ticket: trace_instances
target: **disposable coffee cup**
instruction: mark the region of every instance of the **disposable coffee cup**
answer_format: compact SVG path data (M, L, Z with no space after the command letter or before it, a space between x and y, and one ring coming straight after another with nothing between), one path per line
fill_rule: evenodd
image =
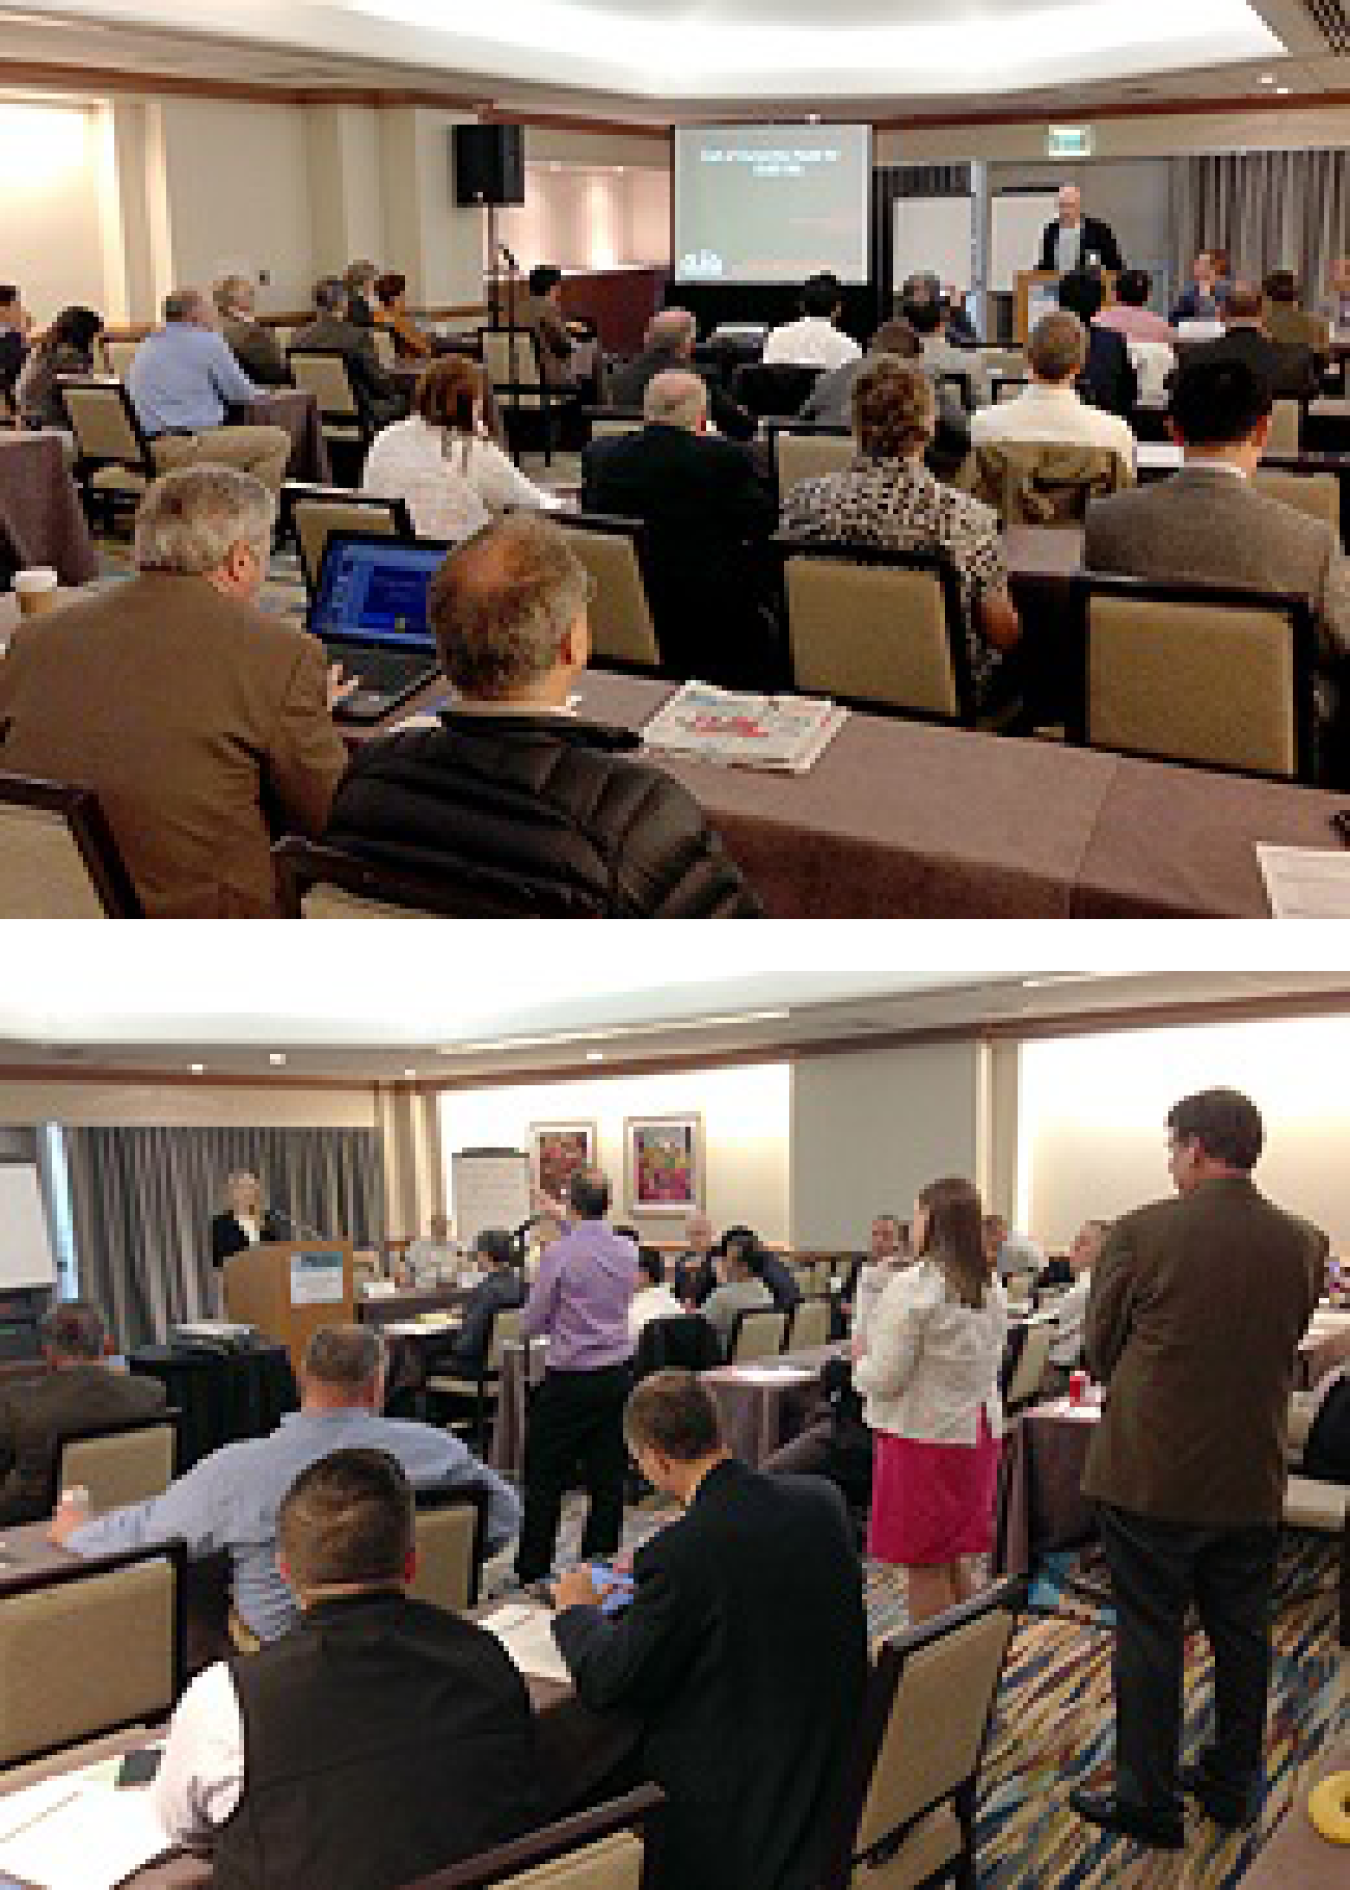
M57 601L59 582L57 571L49 567L31 567L17 572L12 580L21 616L28 617L39 615L53 608Z
M60 1493L60 1507L83 1511L87 1516L91 1508L89 1491L86 1486L76 1485L63 1488Z
M1084 1403L1090 1381L1087 1372L1078 1370L1071 1373L1069 1383L1069 1400L1071 1405L1078 1406Z

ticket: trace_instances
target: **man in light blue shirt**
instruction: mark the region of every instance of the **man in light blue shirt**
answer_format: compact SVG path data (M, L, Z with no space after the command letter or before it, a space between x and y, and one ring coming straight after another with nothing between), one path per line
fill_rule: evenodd
M229 1551L234 1610L242 1624L264 1642L277 1639L296 1623L299 1611L276 1562L277 1514L282 1501L301 1470L336 1449L383 1449L398 1460L416 1490L426 1491L478 1485L489 1492L485 1550L490 1556L506 1545L517 1532L521 1508L513 1491L450 1433L419 1423L381 1417L385 1370L384 1343L372 1327L340 1326L320 1329L311 1338L301 1367L302 1405L268 1437L229 1444L205 1458L161 1495L88 1521L81 1505L62 1503L53 1520L50 1537L80 1555L97 1556L182 1537L193 1559Z
M251 472L276 493L284 478L292 440L284 429L271 425L226 425L227 406L266 400L268 391L253 385L215 325L211 305L200 291L188 289L171 292L164 301L164 325L144 338L127 371L127 388L159 472L205 459Z

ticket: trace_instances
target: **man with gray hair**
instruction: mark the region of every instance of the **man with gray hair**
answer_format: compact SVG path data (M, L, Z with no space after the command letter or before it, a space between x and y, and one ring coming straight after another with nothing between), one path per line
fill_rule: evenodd
M328 707L343 685L315 639L258 607L269 555L276 501L256 478L224 466L205 463L165 475L150 487L136 516L135 575L16 631L0 668L0 767L94 789L148 917L271 916L276 909L270 848L273 831L320 832L347 757Z
M379 362L375 349L373 323L360 324L352 314L352 292L343 279L332 276L321 278L312 290L317 319L294 333L288 353L340 354L346 366L357 403L370 426L376 430L405 415L407 401Z
M0 1399L0 1523L7 1525L36 1520L48 1513L62 1443L69 1437L151 1421L165 1409L165 1389L158 1380L111 1368L107 1359L109 1343L104 1322L96 1307L86 1301L70 1300L51 1308L38 1327L46 1375L11 1384Z
M256 317L256 297L253 281L242 275L231 273L215 283L213 296L223 336L243 371L259 386L281 386L290 384L290 375L284 354L272 330L262 324Z
M641 408L649 383L660 373L673 369L692 370L698 325L691 311L677 307L667 307L654 314L646 326L642 353L610 377L610 402L620 408ZM716 379L704 377L708 390L708 410L712 425L727 438L748 440L754 436L757 424L754 416L727 394Z
M1134 483L1135 435L1124 419L1084 402L1075 386L1088 358L1088 333L1078 315L1062 309L1045 314L1035 325L1026 348L1031 377L1029 386L1015 399L981 409L971 418L972 447L998 441L1044 442L1103 448L1114 453L1122 464L1121 485Z
M266 391L244 373L223 336L217 331L211 304L199 290L188 288L170 292L163 304L163 326L144 337L125 376L127 389L158 470L165 471L207 460L253 473L274 493L281 488L291 448L290 434L278 426L227 424L227 408L266 399Z
M582 509L645 522L644 577L664 667L674 675L733 686L774 688L780 680L781 659L766 606L773 586L763 548L777 519L772 493L759 476L746 446L707 433L707 389L699 376L687 369L659 372L646 387L643 431L592 441L582 454Z
M229 1551L233 1610L239 1627L262 1642L277 1639L296 1624L297 1604L277 1566L277 1515L283 1499L302 1469L337 1449L381 1449L396 1459L419 1492L482 1488L487 1499L486 1554L495 1555L516 1535L520 1512L516 1494L453 1435L432 1426L382 1417L386 1362L383 1340L373 1327L335 1326L319 1328L307 1343L301 1368L301 1409L286 1415L272 1435L231 1443L205 1457L160 1495L89 1520L78 1506L63 1503L52 1520L51 1539L84 1556L98 1556L182 1537L192 1558Z
M434 729L408 731L364 744L335 799L325 840L400 871L441 877L462 895L464 914L635 917L751 916L759 905L690 794L661 770L635 757L637 735L581 720L570 701L588 660L590 579L556 523L522 511L487 526L451 553L429 587L428 614L456 700Z

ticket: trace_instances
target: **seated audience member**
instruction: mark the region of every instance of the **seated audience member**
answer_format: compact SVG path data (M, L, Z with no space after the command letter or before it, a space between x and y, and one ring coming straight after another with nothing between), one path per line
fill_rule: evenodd
M214 1885L286 1890L304 1884L331 1890L390 1890L516 1837L542 1820L534 1726L526 1685L499 1640L466 1618L407 1594L416 1567L413 1491L396 1458L378 1448L338 1448L305 1468L282 1496L276 1520L279 1572L299 1603L299 1626L247 1659L209 1666L190 1683L174 1713L151 1795L153 1807L173 1844L212 1847Z
M869 340L867 354L821 376L799 412L801 418L816 424L847 426L851 424L853 385L867 358L884 353L907 360L921 356L920 339L907 321L897 318L882 323ZM924 458L930 469L939 479L951 479L964 461L970 449L970 425L962 400L952 384L940 382L936 387L938 407L935 437Z
M376 430L403 416L406 409L405 399L378 361L372 336L372 325L354 320L349 289L341 279L326 276L316 283L313 292L317 319L293 333L289 353L311 352L340 355L345 362L357 404L369 425Z
M1169 479L1094 502L1087 510L1084 550L1085 569L1162 580L1199 580L1307 595L1313 603L1323 664L1328 672L1350 648L1350 568L1335 528L1258 491L1250 482L1268 441L1272 410L1271 385L1246 362L1215 344L1189 351L1173 382L1168 425L1184 451L1184 466ZM1333 716L1336 692L1330 673L1318 678L1319 720Z
M909 1248L907 1225L895 1214L883 1213L874 1218L870 1234L870 1257L858 1266L851 1284L853 1335L864 1335L878 1301L893 1279L913 1263L914 1257Z
M1115 285L1115 302L1101 309L1093 319L1094 326L1113 330L1131 340L1152 341L1170 345L1175 339L1175 332L1165 318L1152 311L1148 306L1153 281L1146 270L1130 268L1122 272Z
M158 471L167 471L206 460L255 474L273 492L280 491L291 449L291 437L282 427L227 424L228 405L257 401L264 393L243 371L222 335L215 330L211 306L200 290L186 289L169 293L163 304L163 325L142 339L127 371L126 386Z
M991 1261L999 1278L1005 1281L1017 1275L1038 1276L1046 1266L1046 1257L1042 1248L1027 1235L1011 1230L1007 1218L1000 1214L985 1215L982 1225L983 1236Z
M639 1286L629 1305L629 1331L635 1342L646 1324L655 1319L676 1318L684 1314L684 1309L666 1284L664 1259L657 1248L638 1244Z
M896 302L897 307L912 298L935 299L940 303L943 317L943 332L947 341L954 347L970 350L979 347L978 335L966 309L964 293L954 285L944 285L934 271L916 271L907 277L901 287Z
M1223 309L1224 335L1193 352L1198 356L1240 361L1269 383L1274 398L1311 399L1317 392L1320 382L1314 351L1305 344L1274 341L1264 324L1264 303L1260 290L1250 283L1235 281Z
M716 1268L721 1282L699 1309L715 1331L725 1357L729 1355L737 1315L744 1311L775 1309L774 1296L761 1276L764 1252L755 1242L729 1239L724 1242L724 1253Z
M558 502L526 478L484 431L482 368L462 356L445 356L429 364L418 378L411 417L388 425L372 440L362 479L363 490L384 497L405 499L417 536L462 541L487 524L492 516L511 508L548 508Z
M389 272L379 276L374 283L375 302L372 310L374 325L392 332L396 353L403 358L428 358L436 353L434 341L418 328L406 306L406 277L401 273Z
M1330 271L1328 296L1323 306L1332 325L1341 335L1350 332L1350 255L1333 260Z
M692 1372L661 1371L645 1379L630 1395L624 1419L627 1444L646 1480L679 1503L685 1513L646 1542L634 1557L635 1598L620 1615L605 1617L590 1570L572 1570L557 1585L553 1633L585 1706L632 1712L641 1720L641 1769L669 1798L656 1841L658 1881L678 1890L810 1890L820 1881L830 1805L862 1709L867 1668L861 1573L840 1494L821 1479L766 1476L731 1458L723 1445L713 1398Z
M32 317L24 307L18 287L12 284L0 284L0 396L12 396L27 354L33 325Z
M721 1244L722 1256L729 1257L734 1247L756 1255L754 1271L768 1289L778 1310L791 1311L801 1303L803 1296L799 1285L790 1268L762 1242L754 1230L746 1226L733 1226L724 1233Z
M472 1376L483 1368L497 1312L522 1307L526 1298L525 1282L515 1263L515 1245L511 1234L503 1228L480 1230L474 1244L472 1262L485 1261L488 1270L485 1278L471 1290L462 1307L462 1323L446 1347L435 1347L435 1369L448 1369Z
M1077 316L1061 310L1041 317L1027 342L1026 354L1031 378L1028 387L1013 399L981 409L971 419L972 446L1002 441L1083 446L1108 450L1121 462L1121 483L1133 483L1135 446L1134 435L1124 419L1081 400L1076 384L1088 358L1089 334Z
M112 1368L106 1363L110 1345L102 1317L90 1303L74 1300L57 1305L44 1316L38 1327L46 1376L12 1383L0 1397L0 1525L34 1521L48 1514L53 1480L64 1440L71 1435L135 1424L165 1410L165 1389L158 1380Z
M635 757L638 736L583 721L568 709L568 699L589 658L588 576L556 524L524 512L487 527L448 558L428 590L428 612L446 674L458 695L437 726L366 742L335 799L326 840L397 869L442 875L448 886L463 884L475 910L605 916L747 916L759 906L689 793L661 770Z
M689 1215L686 1224L686 1250L675 1267L675 1291L685 1308L693 1310L701 1306L718 1284L714 1254L718 1245L715 1241L713 1223L705 1213L697 1211Z
M92 1557L182 1538L193 1559L226 1550L230 1556L232 1607L243 1627L264 1642L278 1639L296 1624L296 1604L276 1566L277 1516L283 1498L302 1469L335 1451L359 1448L390 1453L418 1490L441 1491L478 1486L488 1493L486 1552L494 1555L516 1535L520 1512L515 1492L450 1433L424 1424L382 1417L386 1359L383 1339L369 1326L331 1326L316 1330L306 1346L300 1372L301 1404L269 1436L230 1443L203 1458L159 1496L87 1520L82 1508L63 1504L53 1519L51 1537L77 1554Z
M989 374L983 361L962 347L953 345L945 336L941 301L920 284L900 302L902 317L918 337L923 367L936 384L944 374L960 375L969 393L970 404L974 409L987 404L991 397ZM965 396L957 395L963 407L967 404Z
M1095 322L1105 300L1104 284L1099 273L1076 269L1061 277L1056 292L1060 309L1076 315L1087 331L1087 351L1080 377L1080 389L1095 406L1128 421L1138 401L1138 379L1123 335Z
M105 323L96 311L76 304L63 308L49 330L37 340L28 353L14 393L22 421L26 427L70 432L70 421L56 384L57 375L94 375L108 372L101 341Z
M853 425L859 456L842 472L798 482L783 498L782 529L794 537L943 553L954 566L959 583L977 703L987 706L996 696L1001 656L1019 642L1020 622L1008 591L1006 564L997 516L989 507L934 478L921 462L936 425L936 395L930 378L919 366L881 354L865 365L853 387Z
M1264 313L1264 329L1277 344L1309 347L1316 355L1325 356L1328 348L1327 322L1324 317L1307 311L1301 306L1298 280L1293 270L1281 269L1270 272L1263 281Z
M1096 1219L1084 1222L1069 1248L1068 1261L1072 1282L1069 1291L1055 1302L1056 1332L1049 1354L1050 1364L1066 1375L1082 1365L1084 1326L1093 1268L1111 1223Z
M243 371L259 386L289 386L291 376L284 353L273 331L257 319L255 286L249 278L234 273L225 277L214 286L213 295L222 333Z
M410 1242L404 1254L404 1265L409 1283L415 1286L435 1286L441 1282L442 1270L457 1271L460 1259L459 1251L452 1240L452 1225L449 1216L438 1212L429 1217L429 1233Z
M1192 267L1193 281L1179 296L1170 313L1170 319L1173 325L1183 321L1200 320L1212 321L1219 318L1232 287L1227 251L1217 249L1198 253Z
M688 310L669 306L657 312L646 325L642 353L610 376L609 401L618 408L641 408L649 385L656 375L673 369L699 373L693 362L697 333L696 319ZM708 411L711 424L725 437L740 440L753 438L757 425L755 417L726 393L717 379L702 376L708 389Z
M769 588L761 551L776 523L773 499L742 444L707 435L707 385L690 371L666 371L652 378L644 397L645 424L641 432L593 440L582 453L583 509L645 522L644 578L664 667L677 676L738 686L773 686L776 656L762 609Z
M347 295L346 320L358 328L369 329L375 325L374 299L379 273L377 265L371 261L362 259L350 263L340 278Z
M772 328L766 339L762 359L765 365L794 365L832 370L861 355L859 344L836 326L842 311L842 294L839 279L830 272L822 272L807 280L801 296L802 315L797 320Z
M326 672L321 644L258 606L271 545L276 502L259 481L231 468L205 464L165 475L150 487L136 516L135 575L15 632L0 668L0 768L87 786L95 791L148 916L271 916L276 908L270 848L273 828L318 834L347 757L328 710L341 676Z

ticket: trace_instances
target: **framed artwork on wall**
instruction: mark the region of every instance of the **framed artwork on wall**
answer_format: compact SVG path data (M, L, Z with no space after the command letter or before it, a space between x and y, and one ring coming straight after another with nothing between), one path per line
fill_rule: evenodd
M594 1122L559 1124L531 1124L530 1131L531 1174L534 1186L554 1199L564 1199L569 1178L578 1168L594 1165L597 1145L597 1130Z
M704 1187L701 1115L695 1114L633 1118L625 1120L625 1166L628 1213L683 1215L702 1205Z

